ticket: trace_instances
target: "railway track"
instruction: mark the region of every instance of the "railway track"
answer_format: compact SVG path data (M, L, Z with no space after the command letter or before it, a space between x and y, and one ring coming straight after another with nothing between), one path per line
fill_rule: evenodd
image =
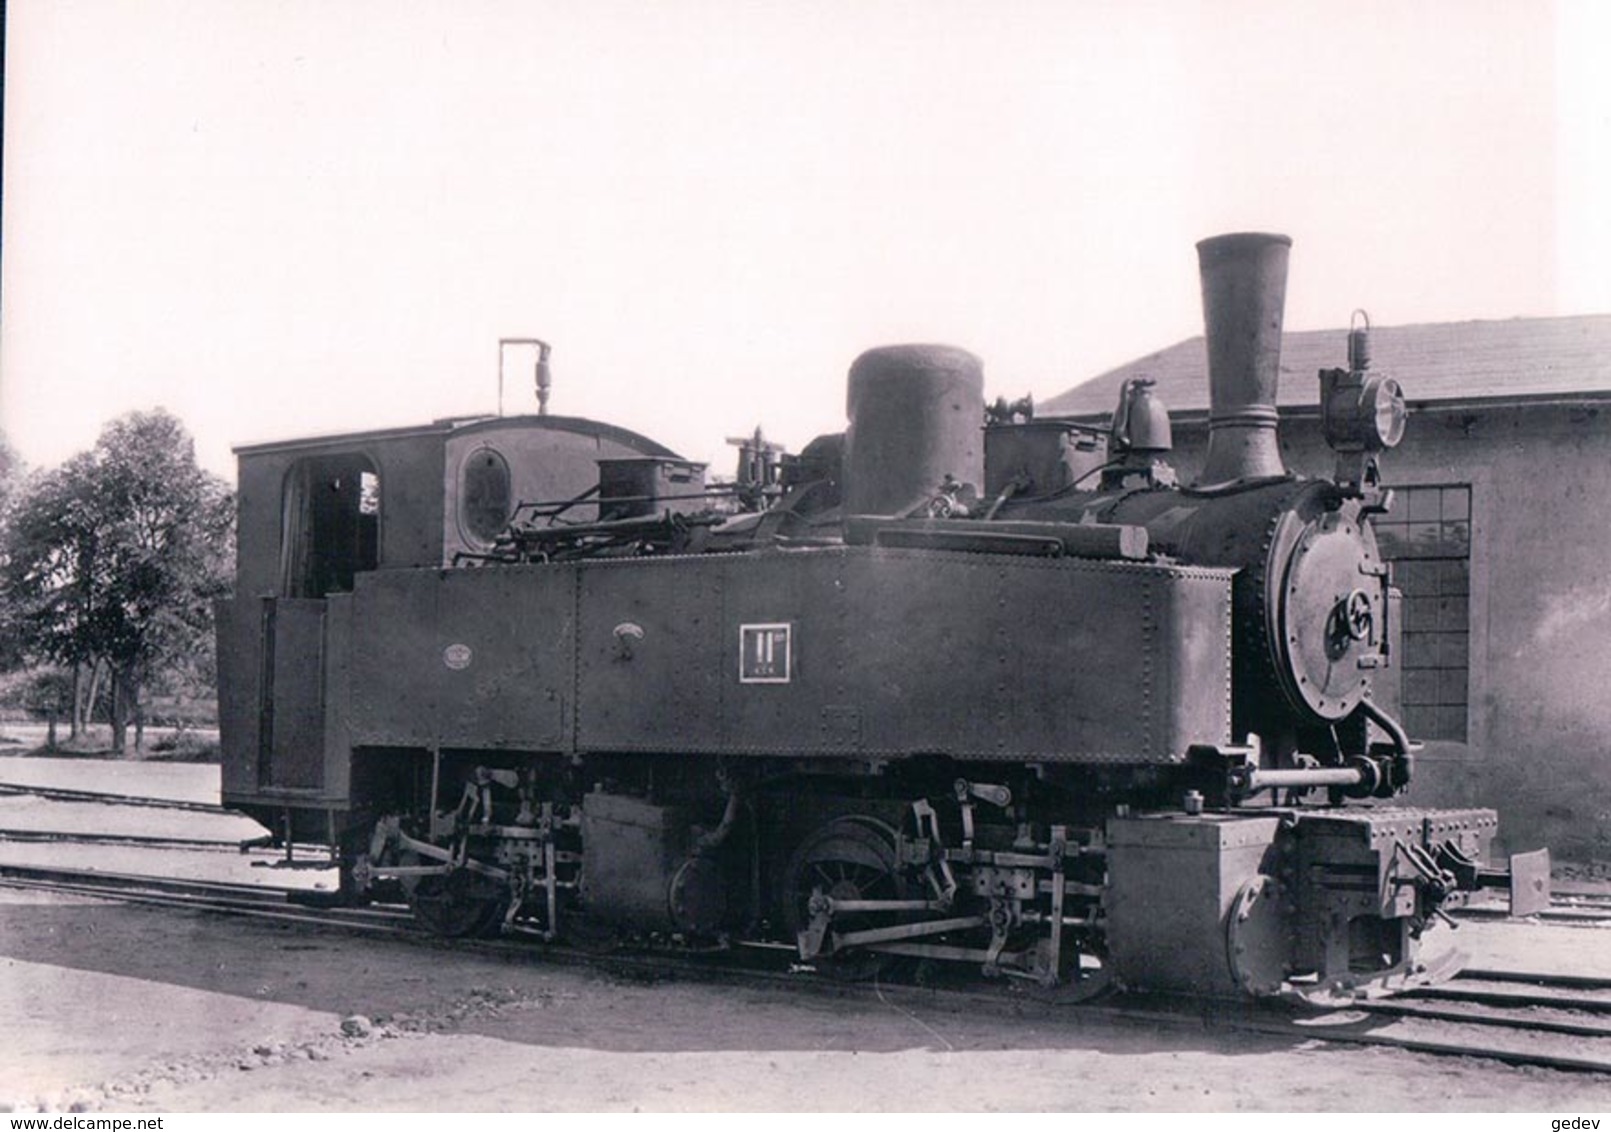
M238 854L257 849L267 849L273 843L269 836L247 839L194 838L126 833L76 832L67 833L24 828L0 828L0 842L42 843L64 845L123 846L154 849L177 849ZM322 869L330 867L328 849L312 845L295 845L293 855L287 856L281 847L275 854L277 860L294 860L298 867Z
M236 852L268 843L266 838L248 841L90 832L50 832L33 829L0 827L0 841L12 841L126 845L153 848L174 848ZM213 803L5 782L0 784L0 796L31 796L52 801L91 803L172 810L217 815L232 815L238 812ZM1611 925L1611 893L1569 892L1555 894L1548 909L1529 917L1545 923L1592 927ZM1454 914L1457 919L1492 921L1509 919L1508 910L1501 905L1478 903L1459 908ZM293 848L306 859L315 860L328 854L319 846L297 846Z
M1077 1016L1191 1028L1209 1025L1293 1039L1391 1047L1433 1055L1480 1058L1517 1066L1611 1075L1611 979L1511 971L1469 970L1443 985L1323 1011L1257 1004L1226 1004L1128 994L1081 1006ZM592 967L637 977L683 977L799 987L807 984L789 946L763 945L702 954L649 948L591 949L540 942L537 933L517 927L497 940L443 941L421 930L401 907L340 908L315 906L319 895L277 888L47 868L0 866L0 885L24 889L416 941L472 952L537 955L545 961ZM1042 1010L1049 1019L1059 1010L1026 994L1004 994L994 986L926 987L833 983L837 993L909 996L914 1007L939 1001L956 1010Z
M43 829L36 826L0 826L0 841L173 849L238 852L270 844L271 834L252 838L189 837L170 834L144 834L132 832L74 831ZM30 797L52 802L102 805L225 817L242 818L238 812L217 804L167 798L53 787L14 782L0 783L0 797ZM315 846L293 846L306 859L328 859L328 850Z
M86 802L224 815L236 812L217 804L148 796L129 795L8 782L0 784L0 795L33 796L52 801Z
M422 935L405 909L320 907L321 902L332 898L318 891L294 890L283 888L42 867L0 865L0 885L19 889L48 892L143 905L249 917L384 934Z
M1601 927L1611 923L1611 901L1571 896L1553 898L1548 908L1526 917L1540 922L1568 926ZM1454 917L1458 920L1489 921L1502 921L1510 918L1508 910L1501 906L1475 905L1456 910Z
M22 828L0 828L0 841L59 844L122 845L147 848L239 852L245 847L250 847L251 842L228 841L211 838L194 838L113 833L79 832L67 834L56 832Z
M236 853L269 845L269 836L245 840L142 835L121 833L41 831L37 829L0 827L0 841L63 844L114 845L159 849L179 849ZM1611 894L1567 894L1552 900L1550 907L1526 918L1542 923L1589 928L1611 926ZM121 796L74 791L56 791L41 793L0 784L0 794L28 793L64 801L118 802ZM1455 910L1457 920L1504 921L1512 918L1503 906L1475 905ZM318 845L294 845L294 857L309 863L309 867L325 867L329 851ZM233 813L221 807L207 807L199 803L172 803L177 807L221 814ZM131 799L130 805L169 805L158 799Z

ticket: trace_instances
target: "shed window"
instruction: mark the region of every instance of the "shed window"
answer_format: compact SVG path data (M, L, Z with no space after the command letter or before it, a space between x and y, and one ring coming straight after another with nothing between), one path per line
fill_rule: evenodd
M372 462L360 454L305 458L297 462L287 475L282 500L281 594L288 597L321 598L330 593L351 591L356 573L375 569L378 565L381 480Z
M510 518L512 506L510 469L504 457L494 449L482 447L469 455L461 471L460 520L462 531L469 542L484 546L490 544L503 532Z
M1468 484L1397 488L1394 511L1375 520L1381 552L1393 565L1393 580L1404 595L1402 660L1404 725L1413 738L1466 742L1469 695L1469 616L1471 521L1471 490Z

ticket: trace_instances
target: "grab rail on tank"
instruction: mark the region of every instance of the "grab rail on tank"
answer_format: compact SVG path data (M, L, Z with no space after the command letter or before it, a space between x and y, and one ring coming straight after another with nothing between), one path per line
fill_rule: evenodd
M932 519L897 519L861 515L845 519L845 542L850 545L869 545L923 549L1050 555L1115 560L1145 560L1149 550L1148 530L1138 525L1033 521L983 521Z

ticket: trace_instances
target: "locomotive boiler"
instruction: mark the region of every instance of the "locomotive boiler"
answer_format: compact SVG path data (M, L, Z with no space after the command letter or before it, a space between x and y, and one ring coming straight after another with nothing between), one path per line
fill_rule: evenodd
M1370 523L1393 504L1377 461L1404 433L1405 403L1396 381L1370 368L1367 335L1351 333L1342 366L1318 374L1325 433L1338 458L1331 478L1301 478L1284 468L1277 437L1276 387L1289 240L1239 233L1199 243L1212 406L1208 454L1195 484L1176 482L1167 413L1145 381L1126 385L1109 429L1035 416L1029 402L985 404L981 361L954 346L870 349L849 370L847 428L790 456L757 435L741 443L737 482L707 487L703 468L630 431L572 417L500 417L241 449L239 582L219 617L225 801L260 817L283 841L328 843L354 900L395 885L434 931L461 936L519 923L554 939L580 923L668 946L789 945L818 969L854 978L897 964L963 965L1071 1000L1111 984L1209 994L1367 994L1443 973L1416 953L1425 928L1480 887L1508 886L1517 912L1547 900L1547 854L1483 863L1498 823L1490 809L1432 810L1394 804L1413 774L1413 743L1393 717L1396 595Z

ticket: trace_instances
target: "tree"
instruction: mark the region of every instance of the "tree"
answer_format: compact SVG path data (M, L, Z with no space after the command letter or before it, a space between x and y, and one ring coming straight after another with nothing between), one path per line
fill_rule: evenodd
M22 462L9 443L4 433L0 431L0 519L4 516L6 504L9 498L15 480L22 472Z
M0 431L0 571L4 568L5 552L5 541L4 532L8 523L9 504L23 471L23 465L5 437L4 433ZM10 629L4 608L0 608L0 672L9 672L21 663L22 653Z
M76 683L83 664L94 662L93 614L98 600L102 572L99 567L100 523L94 510L93 463L89 454L79 454L58 469L34 475L19 486L7 518L0 590L7 639L23 660L56 661L73 668ZM75 708L73 736L80 734L82 717Z
M90 673L91 703L103 668L112 679L113 749L123 751L129 718L136 723L136 747L141 743L140 689L159 667L212 652L212 602L226 592L231 571L233 500L224 482L197 467L192 439L177 418L161 409L125 415L106 427L92 450L74 457L60 468L29 480L17 496L0 561L0 599L14 636L32 658L71 665L75 680L74 734L82 722L80 675Z

